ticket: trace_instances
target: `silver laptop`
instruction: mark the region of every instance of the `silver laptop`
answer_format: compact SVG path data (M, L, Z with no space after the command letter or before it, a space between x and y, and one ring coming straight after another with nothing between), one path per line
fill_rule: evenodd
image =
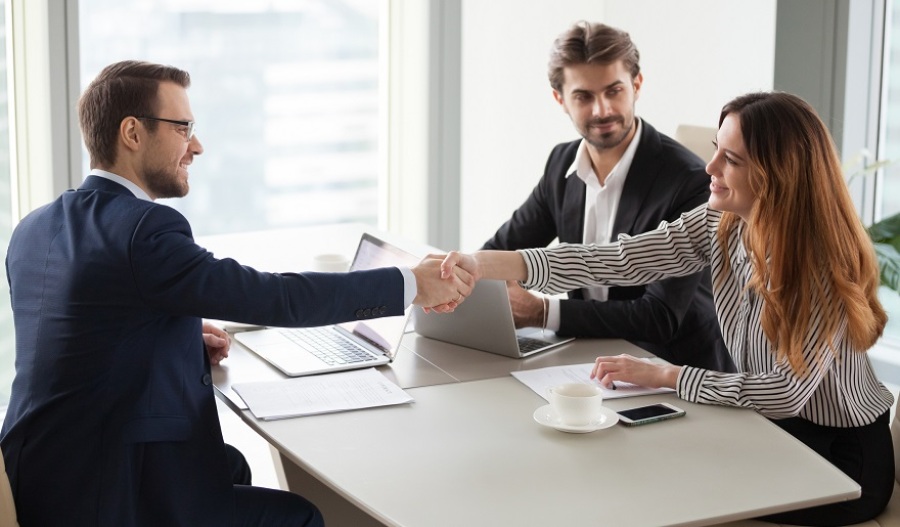
M537 328L524 328L516 330L505 281L483 280L477 283L471 295L450 314L426 313L416 309L414 317L414 330L422 336L480 350L516 358L525 357L560 345L574 339L558 337L554 332Z
M312 328L271 328L234 334L236 340L286 374L292 377L371 367L391 363L398 352L408 318L413 308L409 307L403 316L385 317ZM350 267L351 271L393 266L415 266L420 259L365 232L364 232Z

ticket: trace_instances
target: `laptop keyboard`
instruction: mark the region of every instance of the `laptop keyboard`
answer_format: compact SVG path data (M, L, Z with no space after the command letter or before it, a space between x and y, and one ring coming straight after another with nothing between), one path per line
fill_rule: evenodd
M549 344L547 341L525 337L519 336L518 335L517 339L521 353L526 353L540 349L548 346Z
M374 360L375 356L344 338L333 329L327 328L286 328L280 330L282 334L329 365L348 364Z

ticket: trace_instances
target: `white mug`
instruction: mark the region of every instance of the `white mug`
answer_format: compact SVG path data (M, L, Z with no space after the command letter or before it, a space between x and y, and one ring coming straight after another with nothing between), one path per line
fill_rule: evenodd
M567 383L549 388L549 400L551 407L559 418L562 424L573 426L584 426L589 424L601 414L603 397L601 389L596 385L584 383Z
M326 254L320 254L313 257L312 266L312 271L323 272L347 272L349 268L350 263L345 255L333 253L328 253Z

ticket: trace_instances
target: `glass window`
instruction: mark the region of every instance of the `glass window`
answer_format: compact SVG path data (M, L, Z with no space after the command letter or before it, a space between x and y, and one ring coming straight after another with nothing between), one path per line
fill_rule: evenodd
M7 80L8 70L6 55L6 39L5 0L0 0L0 255L4 264L2 268L2 294L0 294L0 408L4 407L9 399L11 385L14 374L14 332L8 284L5 267L6 254L12 229L12 192L10 164L10 143Z
M887 5L884 65L883 73L885 77L883 98L884 104L884 120L879 148L879 157L891 161L883 175L875 209L878 218L884 218L900 213L900 0L893 0ZM889 314L889 319L884 336L884 342L900 346L900 294L883 286L880 291L880 297Z
M190 196L186 199L166 201L186 215L197 235L352 221L378 224L378 152L379 112L378 19L380 2L368 0L283 0L275 2L250 2L233 0L83 0L79 1L81 79L83 88L107 64L124 59L137 59L174 65L188 71L193 78L189 93L198 137L206 151L190 167Z

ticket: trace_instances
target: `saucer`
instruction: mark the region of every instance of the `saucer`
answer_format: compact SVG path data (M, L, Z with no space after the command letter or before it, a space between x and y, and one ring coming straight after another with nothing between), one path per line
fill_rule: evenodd
M590 423L586 425L568 425L561 423L559 418L549 404L536 409L533 415L536 422L542 425L550 427L563 432L572 433L587 433L613 426L618 422L619 418L617 413L610 409L606 408L601 408L601 413Z

